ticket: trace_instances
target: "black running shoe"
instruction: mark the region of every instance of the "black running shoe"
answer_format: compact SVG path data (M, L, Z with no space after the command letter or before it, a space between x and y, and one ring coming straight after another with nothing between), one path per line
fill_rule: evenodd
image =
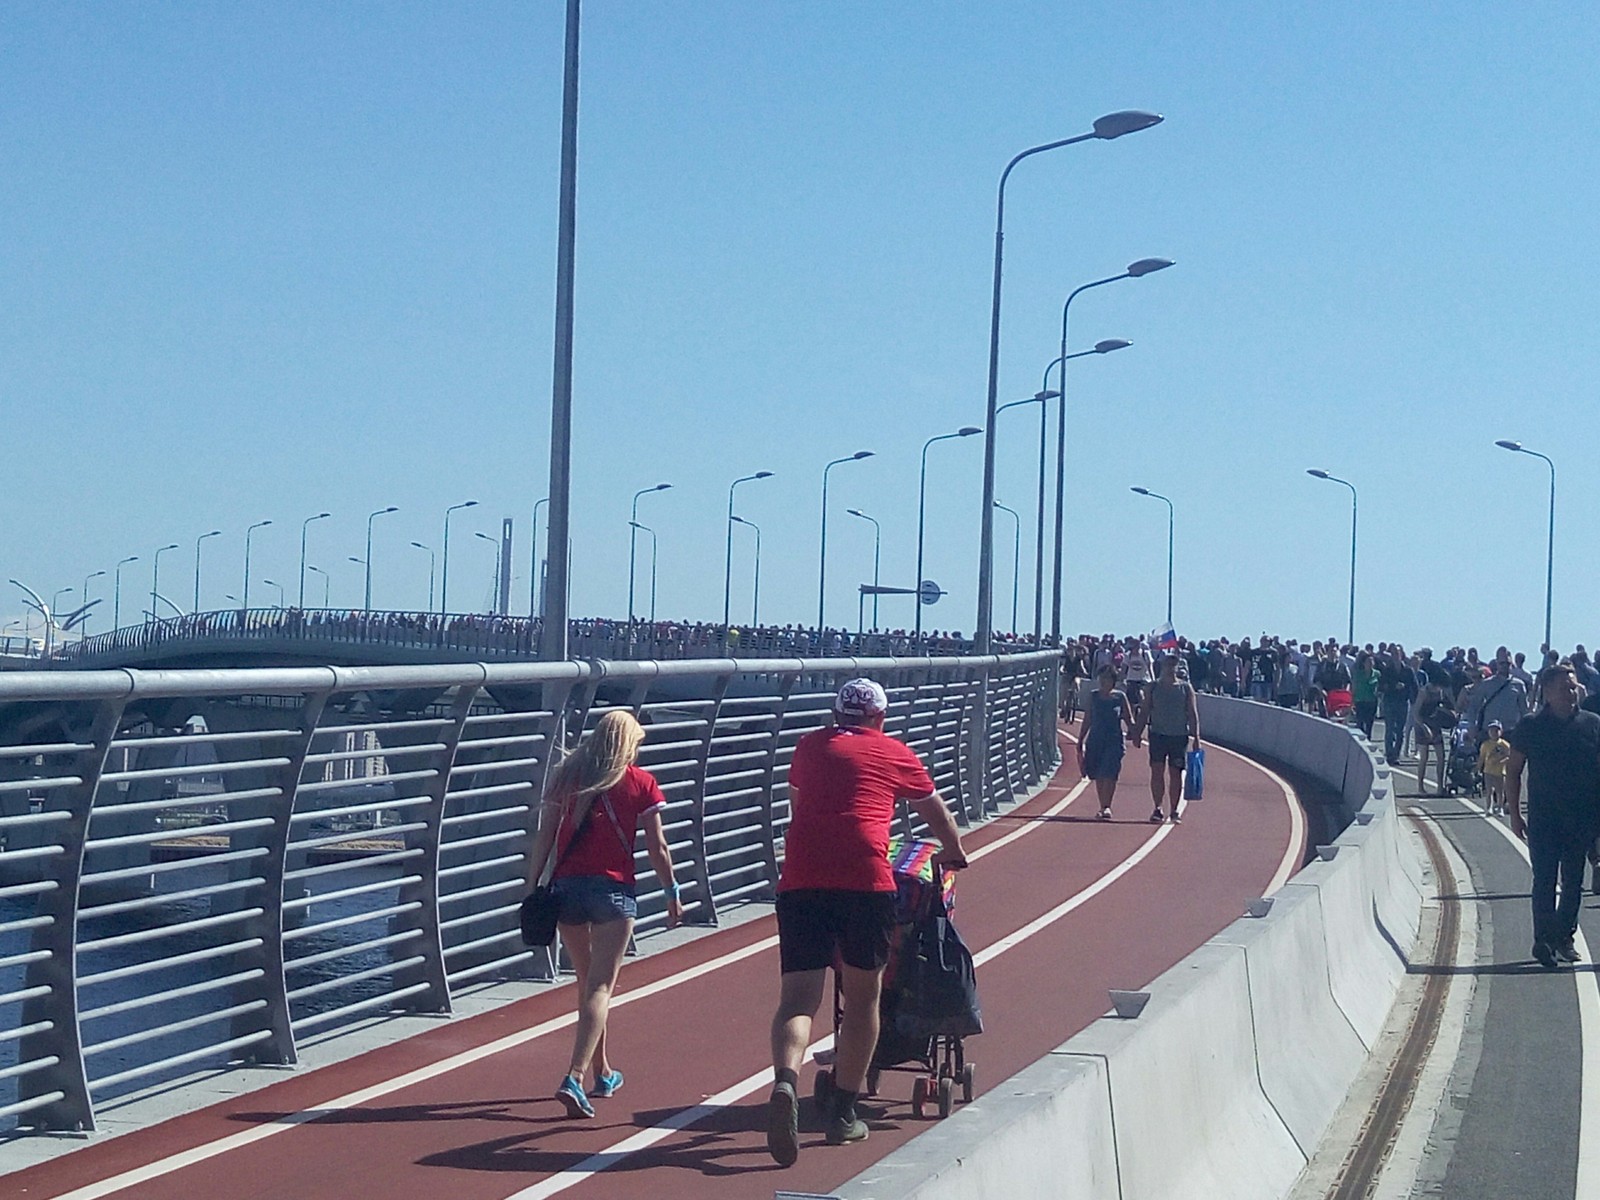
M1574 938L1569 937L1555 943L1552 948L1556 957L1563 962L1574 963L1580 961L1581 957L1575 945Z
M768 1102L767 1125L767 1146L770 1154L779 1165L785 1167L793 1165L797 1160L799 1152L798 1127L798 1100L793 1086L783 1081L775 1085Z
M826 1142L831 1145L838 1145L866 1140L869 1133L868 1126L856 1115L853 1106L842 1113L836 1115L829 1120L826 1131Z
M1542 941L1538 941L1533 944L1532 951L1533 958L1541 965L1548 969L1553 969L1557 967L1558 961L1554 947L1550 944Z

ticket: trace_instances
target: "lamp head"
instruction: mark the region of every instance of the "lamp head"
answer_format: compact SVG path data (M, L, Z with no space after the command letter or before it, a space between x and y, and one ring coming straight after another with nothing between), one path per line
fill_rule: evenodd
M668 490L674 486L670 483L664 482L662 483L658 483L653 490L657 491Z
M323 519L331 517L331 512L322 512L315 515L314 519Z
M1521 452L1523 449L1522 443L1515 441L1506 439L1496 440L1495 445L1508 451Z
M758 471L754 476L755 479L764 479L773 477L774 473L769 471Z
M139 561L139 556L130 556L121 560L117 565L119 566L128 563Z
M957 431L957 436L964 437L975 435L983 432L981 427L971 426L964 426Z
M1158 114L1137 110L1125 110L1104 115L1093 122L1093 135L1103 140L1109 140L1146 129L1162 122L1165 118Z
M852 460L860 460L874 456L874 452L869 450L861 450L852 455Z
M358 565L366 565L365 560L355 556L347 556L347 560Z
M409 544L414 547L426 550L431 549L418 541L413 541Z
M1033 399L1041 402L1059 398L1060 391L1047 389L1039 391L1034 395Z
M178 544L174 543L162 547L160 550L163 551L175 549L179 548Z
M1162 258L1144 258L1131 263L1126 270L1126 275L1137 278L1174 266L1174 261Z
M1130 488L1131 491L1138 494L1147 496L1151 494L1146 487L1135 486Z
M497 541L485 533L480 531L475 531L474 536L481 539L492 542Z
M221 536L221 530L212 530L201 536L205 537Z
M1112 338L1114 339L1106 339L1096 342L1093 348L1095 354L1105 354L1131 346L1131 341L1124 339Z
M398 506L389 506L382 510L381 513L385 514L399 511Z
M847 514L862 517L865 515L859 509L847 509Z
M1308 469L1307 474L1320 479L1326 480L1330 478L1330 473L1323 469Z

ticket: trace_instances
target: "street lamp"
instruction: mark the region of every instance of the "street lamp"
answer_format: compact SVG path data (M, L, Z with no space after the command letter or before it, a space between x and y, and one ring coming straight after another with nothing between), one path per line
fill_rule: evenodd
M875 531L873 585L875 589L880 586L880 579L881 527L878 521L869 515L857 509L848 509L848 514L867 521L873 525ZM873 628L877 630L879 621L878 610L879 594L875 591L873 597Z
M1351 545L1347 645L1354 645L1354 619L1356 596L1356 564L1358 501L1357 490L1353 484L1348 481L1331 475L1328 471L1321 469L1308 469L1307 473L1316 478L1337 483L1349 488L1352 500Z
M1553 461L1545 455L1525 447L1519 442L1501 439L1495 443L1498 447L1514 452L1525 454L1542 459L1550 469L1549 519L1547 551L1547 577L1544 652L1548 652L1552 645L1551 638L1553 583L1553 548L1556 490L1556 473Z
M250 564L251 540L254 529L270 526L273 522L269 519L250 525L247 529L245 537L244 579L241 604L241 608L248 610L249 604Z
M411 546L425 551L429 554L430 560L429 589L427 607L426 611L432 612L434 597L435 573L436 555L431 548L418 541L410 541Z
M267 578L263 578L263 583L269 586L277 587L278 593L278 599L276 607L280 611L284 608L284 603L285 594L283 586L275 581Z
M120 629L120 579L121 569L125 565L139 561L138 556L130 556L119 561L114 568L114 611L113 624L114 629Z
M442 617L448 610L448 579L450 514L456 511L477 506L479 501L470 500L448 507L445 511L443 531L441 568L440 575L440 613Z
M323 580L324 590L324 598L322 607L325 612L329 608L329 577L328 573L319 567L312 564L306 564L306 570L321 576Z
M955 432L930 438L925 442L921 455L921 467L919 480L918 524L916 555L916 577L912 583L916 591L914 632L919 644L922 632L922 615L923 603L920 592L923 585L925 526L925 500L928 450L936 442L975 435L983 432L982 428L974 426L964 426Z
M1021 521L1020 514L1014 509L997 500L993 503L995 508L1010 514L1014 521L1013 598L1011 620L1011 632L1015 637L1017 624L1019 591L1018 580L1020 569L1020 537Z
M759 589L761 554L761 530L757 524L742 517L734 516L732 521L748 526L754 531L755 537L754 577L753 588L752 617L751 626L759 626Z
M832 468L843 463L862 460L874 456L874 452L869 450L861 450L850 456L829 462L824 467L822 481L821 526L819 561L819 595L818 628L819 634L825 627L825 582L826 560L827 508L828 476Z
M150 609L153 620L158 610L157 603L159 592L159 569L160 555L165 552L179 548L177 543L172 543L159 548L155 551L153 560L151 600Z
M92 573L85 577L81 594L84 605L84 615L78 624L80 639L87 637L86 629L89 612L89 583L93 580L106 575L107 571L101 570Z
M988 654L991 639L992 609L991 587L993 535L993 504L995 497L995 418L998 402L998 392L1005 187L1011 171L1024 159L1040 153L1092 139L1110 140L1157 125L1163 118L1158 114L1129 110L1105 115L1095 121L1090 132L1032 147L1017 154L1009 161L1000 176L997 192L986 413L986 427L978 590L978 621L975 650L978 655Z
M734 480L730 485L725 533L726 537L723 628L725 641L730 623L731 591L731 566L733 525L738 519L734 515L735 490L740 483L770 478L774 473L769 471L759 471L751 475L744 476Z
M371 570L373 522L376 516L389 514L399 511L396 506L389 506L383 509L372 512L367 520L366 559L364 610L370 613L372 597L372 577Z
M674 485L663 482L653 486L639 490L633 496L629 522L630 528L628 600L628 619L631 624L634 618L635 560L636 535L638 531L638 503L641 496L670 489Z
M1028 399L1010 402L999 407L997 414L1013 407L1035 403L1039 404L1039 439L1037 501L1035 584L1034 593L1034 644L1038 645L1042 632L1044 526L1045 518L1047 423L1047 400L1058 398L1060 393L1045 387ZM1049 371L1047 367L1045 374L1047 383ZM1080 353L1096 353L1092 350Z
M197 613L201 611L201 550L203 541L212 537L221 536L221 530L212 530L197 537L195 545L195 563L193 611Z
M1130 489L1133 493L1163 501L1167 505L1169 512L1168 562L1167 581L1167 601L1166 620L1170 626L1173 618L1172 598L1173 586L1174 513L1172 501L1166 497L1142 487L1135 486Z
M302 611L305 607L305 576L307 568L307 534L309 525L315 521L328 518L332 515L327 512L322 512L304 520L302 524L302 535L300 549L299 591L298 604Z
M656 534L653 528L636 522L629 522L634 531L648 533L651 540L650 599L650 612L649 621L653 625L656 617L657 541Z
M1120 274L1089 282L1077 288L1069 294L1063 306L1059 367L1060 372L1058 389L1061 394L1058 416L1058 431L1054 533L1052 628L1052 642L1057 645L1061 643L1062 597L1064 566L1064 491L1066 456L1065 424L1067 396L1066 363L1070 357L1067 350L1070 309L1072 301L1083 292L1125 279L1137 279L1174 265L1172 260L1160 258L1147 258L1134 261ZM1097 342L1096 351L1104 344L1109 351L1123 346Z
M496 567L494 595L498 597L500 580L503 566L502 559L502 550L500 540L480 531L475 531L475 538L483 540L494 546L496 554ZM498 606L491 604L491 609Z
M535 502L532 511L530 546L531 563L530 576L530 592L529 613L530 619L540 617L539 587L542 574L538 546L539 507L549 504L547 496Z

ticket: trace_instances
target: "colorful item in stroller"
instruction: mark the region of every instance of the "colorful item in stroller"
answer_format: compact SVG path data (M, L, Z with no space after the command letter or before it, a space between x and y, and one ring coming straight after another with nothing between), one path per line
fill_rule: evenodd
M1450 794L1469 796L1479 796L1482 791L1482 779L1478 767L1479 737L1469 721L1464 717L1456 724L1451 736L1451 746L1447 768Z

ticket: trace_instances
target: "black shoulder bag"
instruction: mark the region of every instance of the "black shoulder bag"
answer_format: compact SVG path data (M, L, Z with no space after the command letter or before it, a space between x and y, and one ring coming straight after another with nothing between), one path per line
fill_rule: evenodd
M520 939L529 947L549 947L555 939L559 901L551 885L551 880L560 860L553 845L551 856L540 876L540 880L523 900L519 908ZM593 811L594 805L592 798L567 844L567 851L581 839ZM559 838L559 820L555 837Z

